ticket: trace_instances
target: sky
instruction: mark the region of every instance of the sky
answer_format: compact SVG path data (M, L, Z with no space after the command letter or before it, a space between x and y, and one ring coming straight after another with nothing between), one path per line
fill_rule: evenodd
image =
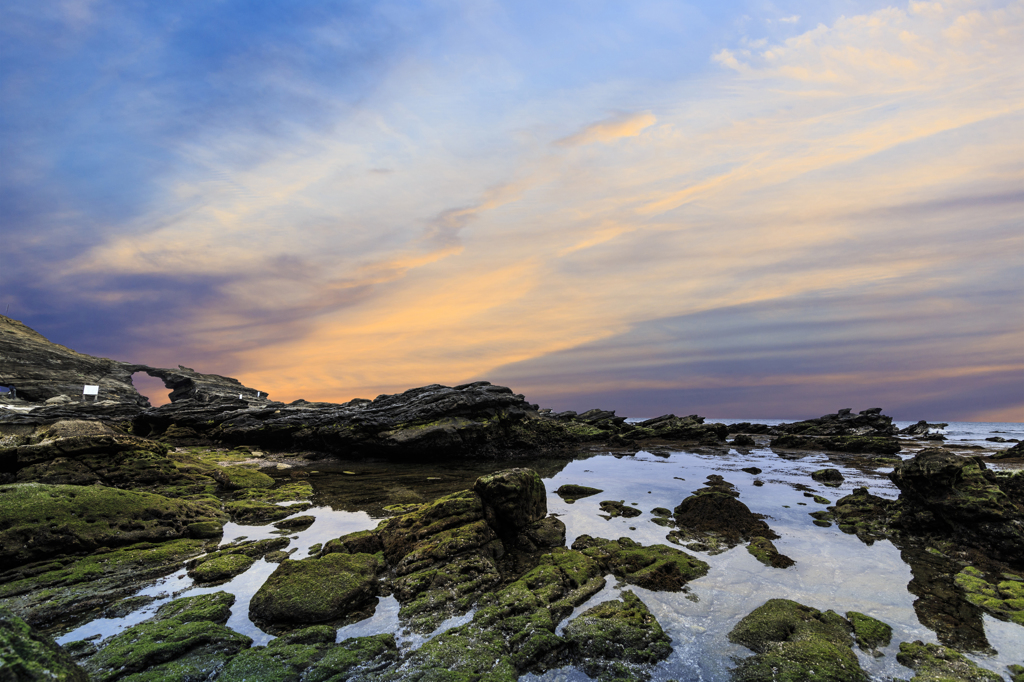
M281 400L349 400L425 385L491 380L555 410L614 409L627 416L698 413L713 418L807 418L846 408L881 407L896 419L1024 421L1024 0L853 1L795 0L717 2L550 0L104 2L10 0L0 10L0 311L81 352L162 367L184 366L234 377ZM157 404L167 392L143 389Z

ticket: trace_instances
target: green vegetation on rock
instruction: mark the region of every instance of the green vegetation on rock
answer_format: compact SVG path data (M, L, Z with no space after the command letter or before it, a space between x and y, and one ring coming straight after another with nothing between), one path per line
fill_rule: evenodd
M148 541L163 541L187 536L189 525L199 522L220 520L220 513L203 504L167 498L160 495L96 486L26 484L0 485L0 570L53 556Z
M1003 678L995 673L981 668L961 654L950 648L938 644L924 643L919 640L914 642L902 642L896 659L899 663L912 669L917 673L910 682L1000 682Z
M563 634L574 662L588 675L601 681L628 679L646 681L649 677L644 668L668 657L672 651L669 638L646 606L637 596L628 590L621 593L621 601L604 602L586 611L567 625Z
M822 612L787 599L771 599L740 620L729 634L730 641L743 645L755 652L754 656L742 660L733 672L733 679L742 682L863 682L868 679L852 649L853 641L849 634L850 624L833 611Z
M854 611L848 611L845 616L853 628L855 638L859 647L865 650L874 650L888 646L891 640L892 630L891 626L879 620L865 614Z
M967 566L955 576L955 582L966 594L968 600L997 618L1024 625L1024 578L1015 574L1002 574L996 579L991 579L978 569L972 566Z
M214 478L227 490L272 488L275 482L273 478L261 472L249 468L238 466L227 466L214 471Z
M318 623L345 619L374 604L377 591L377 576L382 567L380 556L365 554L329 554L321 557L299 560L285 559L268 578L251 599L249 613L253 620L269 626L281 626Z
M71 657L47 636L35 630L6 607L0 605L0 679L16 682L87 682L86 673L73 661Z
M663 545L643 546L627 537L611 540L582 535L574 542L572 548L597 561L603 570L610 572L625 582L647 589L667 591L681 591L687 582L706 575L709 568L708 564L680 550Z
M235 599L234 595L221 592L176 600L162 606L153 617L125 630L106 641L101 649L83 665L91 678L103 682L125 678L136 680L204 679L226 663L229 658L251 645L252 639L224 627Z
M787 568L795 564L795 561L789 557L780 553L772 542L766 538L762 537L753 537L747 547L748 552L756 558L761 563L771 567L780 568Z

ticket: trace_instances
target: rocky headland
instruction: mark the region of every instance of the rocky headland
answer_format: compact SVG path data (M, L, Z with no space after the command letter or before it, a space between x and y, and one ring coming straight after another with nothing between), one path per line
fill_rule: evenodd
M862 487L832 504L807 486L805 495L826 508L812 513L816 526L836 526L868 543L891 540L911 567L918 618L938 635L939 643L900 642L898 659L921 679L1000 679L960 654L988 651L982 615L1024 625L1024 477L989 465L1012 465L1024 457L1021 444L991 452L965 452L934 441L935 424L921 422L901 432L878 408L769 427L758 424L708 424L702 417L666 415L634 424L608 410L552 413L504 387L481 382L452 387L436 385L344 403L277 402L229 377L99 359L56 345L17 321L0 316L0 384L15 386L18 397L0 396L0 642L5 668L18 680L506 680L572 665L598 680L645 680L673 651L672 639L636 592L683 592L712 568L695 554L714 556L740 544L768 569L787 570L795 561L778 550L771 518L747 507L735 485L716 473L675 506L650 511L668 545L582 535L567 543L565 523L548 513L545 478L574 457L683 449L723 454L767 447L784 459L824 452L836 465L891 469L899 499L878 498ZM768 594L729 634L730 641L755 652L732 668L734 680L868 679L854 651L879 655L892 636L890 626L864 613L823 611ZM298 557L287 536L309 528L314 497L331 481L312 466L359 483L346 488L353 510L369 509L381 520L376 528L340 535ZM117 618L137 611L157 599L140 588L183 568L193 582L214 592L164 601L149 617L110 637L56 645L52 639L98 617ZM396 599L403 630L425 636L454 617L464 620L413 649L403 648L392 632L335 641L338 628L371 616L382 598ZM275 566L247 604L247 618L275 638L264 646L226 626L237 598L218 588L259 562ZM164 380L172 402L154 409L130 382L138 371ZM227 523L275 528L274 538L220 542ZM597 497L606 519L638 517L637 506ZM604 493L598 488L567 483L556 493L569 504ZM610 575L624 588L617 598L588 607L588 600L605 589ZM440 457L462 459L457 473L424 476ZM831 467L814 472L811 481L840 486L843 474ZM402 484L409 466L423 482L418 492ZM82 398L82 385L100 386L98 399Z

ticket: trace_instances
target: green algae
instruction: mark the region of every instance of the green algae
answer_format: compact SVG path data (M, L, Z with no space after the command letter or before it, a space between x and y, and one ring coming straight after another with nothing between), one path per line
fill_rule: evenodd
M918 640L914 642L902 642L896 659L899 663L912 669L917 673L910 682L998 682L1002 680L1001 676L978 666L961 654L951 648L936 644L926 643Z
M266 474L246 467L236 466L227 466L214 471L213 476L220 483L222 487L228 490L272 488L275 483L274 479Z
M249 609L250 618L269 627L276 627L341 620L354 615L376 603L378 572L383 569L381 556L365 554L330 554L300 561L285 559L267 579L251 599Z
M54 555L97 550L102 547L133 544L142 541L162 541L186 536L189 524L202 521L219 520L219 513L206 505L168 498L156 494L96 486L28 484L0 485L0 570L39 560Z
M621 601L604 602L586 611L567 625L563 635L573 661L589 676L603 682L616 679L646 680L650 678L643 668L668 657L672 653L671 641L649 610L638 597L628 590L621 593Z
M198 679L194 675L208 676L234 655L251 645L252 639L224 627L235 599L234 595L221 592L176 600L163 605L152 618L129 628L109 639L100 650L85 663L84 667L93 679L103 682L124 678L138 680Z
M863 682L868 679L852 649L853 641L849 635L850 623L832 611L822 612L787 599L771 599L740 620L729 634L729 640L753 650L756 655L739 661L732 679L744 682L776 680L782 682L829 682L838 681Z
M87 682L87 675L74 661L71 657L47 636L36 631L6 607L0 605L0 679L23 682Z
M955 576L955 584L965 592L968 600L997 618L1024 626L1024 579L1014 574L1006 574L993 579L975 567L967 566Z
M581 535L573 544L573 548L596 560L601 567L627 583L654 590L681 591L689 581L706 575L709 568L708 564L680 550L663 545L644 546L626 537L610 540Z
M889 645L892 634L892 627L881 621L865 614L854 611L848 611L845 616L853 628L855 638L859 647L865 650L875 650Z
M777 568L787 568L795 564L795 561L789 557L780 553L772 542L766 538L760 537L753 537L747 547L748 552L764 565Z

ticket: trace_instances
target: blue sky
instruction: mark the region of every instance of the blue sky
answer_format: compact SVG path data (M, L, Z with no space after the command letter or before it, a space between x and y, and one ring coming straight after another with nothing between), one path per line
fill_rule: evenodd
M900 418L1024 420L1024 326L1022 286L1024 202L1024 2L695 2L258 2L124 3L72 0L47 4L11 2L0 11L0 224L3 309L60 343L97 355L232 375L281 399L342 400L426 384L486 379L507 384L547 407L585 409L599 404L626 414L666 412L789 418L878 405Z

